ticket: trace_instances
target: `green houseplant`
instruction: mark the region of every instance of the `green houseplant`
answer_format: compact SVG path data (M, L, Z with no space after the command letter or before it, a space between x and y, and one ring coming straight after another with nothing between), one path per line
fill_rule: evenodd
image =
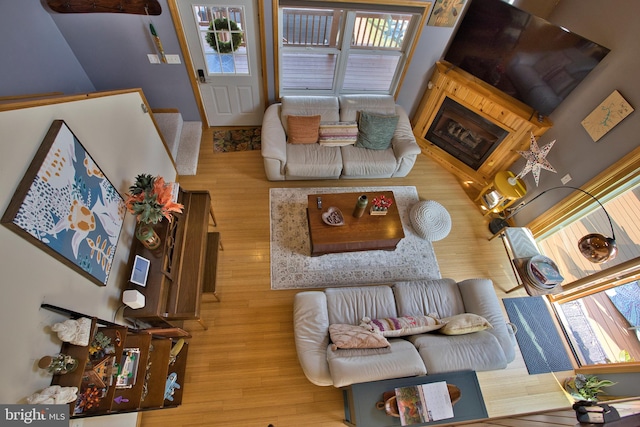
M577 375L565 379L564 384L565 390L571 394L575 398L579 400L593 401L594 402L598 400L597 396L604 392L603 388L609 387L615 384L614 382L604 379L600 379L594 375L577 374Z

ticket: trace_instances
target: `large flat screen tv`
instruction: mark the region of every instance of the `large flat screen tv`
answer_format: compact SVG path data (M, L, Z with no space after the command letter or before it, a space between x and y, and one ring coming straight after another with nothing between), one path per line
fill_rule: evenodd
M499 0L472 0L445 55L444 60L464 70L532 108L538 115L548 116L607 54L609 49Z

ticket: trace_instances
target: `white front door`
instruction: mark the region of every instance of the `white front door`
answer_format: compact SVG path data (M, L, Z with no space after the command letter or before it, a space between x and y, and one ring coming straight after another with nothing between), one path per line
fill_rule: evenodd
M256 12L258 0L230 0L223 4L188 0L177 0L178 9L188 46L194 73L199 77L199 87L209 126L261 126L264 107L261 72L258 16Z

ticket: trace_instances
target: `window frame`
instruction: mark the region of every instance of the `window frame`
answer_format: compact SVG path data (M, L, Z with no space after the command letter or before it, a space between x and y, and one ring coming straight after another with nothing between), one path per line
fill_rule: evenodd
M615 266L605 269L564 286L561 293L546 296L551 303L561 303L577 299L597 293L634 280L640 280L640 256ZM640 175L640 146L591 180L581 188L603 201L609 200L628 188L630 182L634 182ZM593 199L581 192L566 198L527 225L536 239L560 227L566 222L575 217L593 203ZM640 362L605 364L603 365L585 365L575 372L590 373L603 373L636 371L640 366Z
M332 95L336 96L345 93L366 93L389 94L396 97L400 90L423 29L432 7L433 2L407 1L401 1L392 5L382 0L357 0L347 3L340 1L325 0L321 1L313 0L302 1L294 3L277 1L273 2L273 38L278 42L274 44L275 89L278 98L287 95L309 95L309 89L282 90L282 54L286 50L300 49L305 52L335 50L338 55L334 72L333 85L330 90L312 90L315 95ZM340 24L341 34L352 34L354 21L347 18L350 14L354 15L358 12L371 12L406 13L415 15L406 31L409 36L403 44L400 55L384 49L375 49L367 50L350 46L350 42L340 41L339 46L299 47L284 47L282 43L283 24L281 9L288 7L301 7L318 8L325 7L344 10L344 18ZM400 56L397 66L388 91L342 91L348 59L352 50L354 55L361 54L380 54Z

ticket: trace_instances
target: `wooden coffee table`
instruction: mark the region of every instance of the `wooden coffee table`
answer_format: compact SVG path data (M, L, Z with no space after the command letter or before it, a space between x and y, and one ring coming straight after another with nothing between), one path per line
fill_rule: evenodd
M349 193L315 194L308 195L308 203L307 214L309 227L311 247L311 256L317 256L332 253L336 253L375 250L395 250L397 245L404 236L402 224L395 199L392 191L383 191L381 192ZM381 195L394 200L386 215L370 215L369 211L373 198ZM342 212L345 224L341 226L331 226L323 222L321 214L325 212L331 207L337 207ZM358 219L352 216L357 200L363 193L367 196L369 203L363 216ZM317 203L318 196L322 201L322 208L318 210Z

